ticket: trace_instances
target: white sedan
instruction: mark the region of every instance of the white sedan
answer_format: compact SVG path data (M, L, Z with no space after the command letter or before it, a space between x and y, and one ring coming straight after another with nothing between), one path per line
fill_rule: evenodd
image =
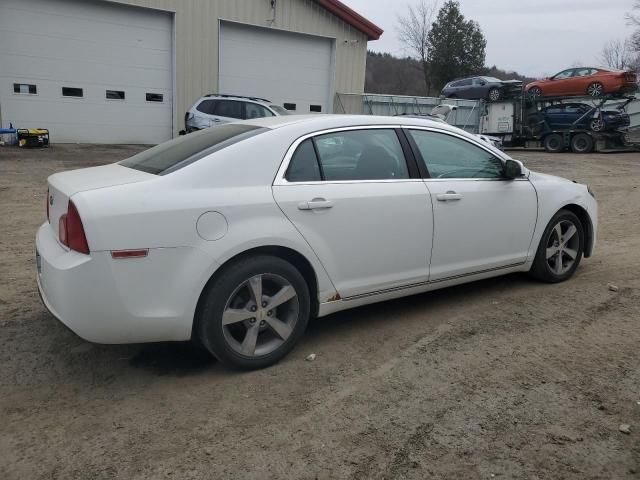
M596 242L597 204L588 187L568 180L531 172L519 162L468 133L449 125L424 119L319 115L269 118L229 124L172 140L115 164L55 174L48 181L47 220L36 233L37 282L44 303L53 315L86 340L102 343L125 343L196 340L227 366L250 369L268 366L285 356L301 338L310 319L354 307L514 272L529 272L542 281L559 282L572 277L582 258L591 256Z

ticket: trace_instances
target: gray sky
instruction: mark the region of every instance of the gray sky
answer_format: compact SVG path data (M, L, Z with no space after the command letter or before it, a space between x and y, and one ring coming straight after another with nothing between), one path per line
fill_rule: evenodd
M544 76L556 73L577 63L592 66L602 65L599 59L603 44L612 39L624 39L632 32L632 28L626 25L625 13L631 10L633 0L461 0L462 13L466 18L478 21L487 39L486 60L487 64L533 76ZM368 43L371 50L402 55L406 53L397 39L397 15L405 12L408 4L417 4L420 0L341 0L386 31L380 40Z

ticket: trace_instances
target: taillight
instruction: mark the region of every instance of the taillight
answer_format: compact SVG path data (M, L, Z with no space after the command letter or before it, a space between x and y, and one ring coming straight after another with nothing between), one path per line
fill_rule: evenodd
M72 201L69 201L67 213L62 215L59 220L59 236L60 242L67 246L71 249L81 253L88 254L90 253L82 222L76 207Z

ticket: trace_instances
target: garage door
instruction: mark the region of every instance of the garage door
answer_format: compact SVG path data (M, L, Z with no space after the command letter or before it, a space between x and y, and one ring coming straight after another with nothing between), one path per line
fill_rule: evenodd
M78 0L1 0L0 6L0 113L3 127L13 123L16 127L50 128L52 142L117 143L156 144L172 137L172 17L168 13L119 5L104 1Z
M334 40L326 38L287 32L226 22L222 22L220 31L219 58L219 89L220 93L262 97L281 105L295 113L307 113L317 111L328 113L332 107L334 73L333 50Z

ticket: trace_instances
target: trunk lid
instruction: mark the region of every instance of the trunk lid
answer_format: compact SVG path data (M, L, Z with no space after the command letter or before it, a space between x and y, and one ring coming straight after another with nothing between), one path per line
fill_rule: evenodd
M58 173L49 177L48 184L49 198L47 199L49 206L49 222L55 233L57 238L59 238L58 226L60 217L67 212L69 199L75 194L79 192L155 179L156 175L151 174L125 167L118 164L110 164L102 166L81 169Z

